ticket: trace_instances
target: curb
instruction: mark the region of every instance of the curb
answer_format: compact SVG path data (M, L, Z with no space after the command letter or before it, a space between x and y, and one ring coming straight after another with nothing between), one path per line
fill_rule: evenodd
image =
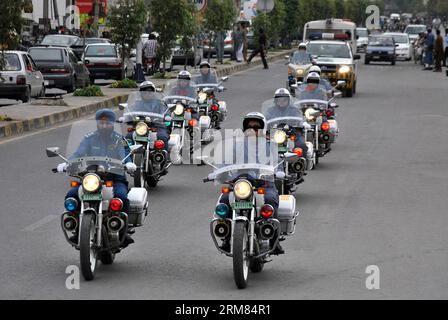
M5 126L0 127L0 139L39 129L47 128L55 125L61 123L76 119L94 113L99 109L116 107L120 103L126 102L128 95L124 94L103 101L91 104L65 111L63 111L37 118L24 120L14 121L5 125Z

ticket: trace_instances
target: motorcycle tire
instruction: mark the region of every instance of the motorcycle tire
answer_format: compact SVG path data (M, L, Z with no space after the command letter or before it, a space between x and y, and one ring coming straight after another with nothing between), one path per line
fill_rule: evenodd
M143 174L142 169L143 168L141 168L143 160L143 155L139 154L135 154L134 157L134 162L137 167L136 171L134 173L134 187L139 188L144 188L145 184L144 172Z
M103 251L99 254L99 258L102 264L107 265L109 265L113 263L114 261L115 255L116 254L109 251Z
M236 285L239 289L243 289L247 287L248 282L249 266L249 259L247 258L248 242L248 237L245 222L241 221L237 221L234 228L233 245L233 264L234 280Z
M264 267L264 261L261 257L260 259L251 259L250 262L249 268L252 273L261 273ZM255 254L257 255L260 253L259 246L257 243L255 246Z
M92 247L95 243L95 217L91 214L86 214L88 215L83 215L80 230L79 244L80 250L80 261L81 271L83 276L86 281L89 281L94 279L97 263L98 256L96 250Z

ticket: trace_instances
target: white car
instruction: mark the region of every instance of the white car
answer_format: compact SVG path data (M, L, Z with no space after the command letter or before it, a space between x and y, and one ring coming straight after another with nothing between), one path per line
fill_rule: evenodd
M369 32L367 28L356 28L357 42L357 52L365 52L368 42Z
M383 35L393 37L394 40L397 46L396 49L396 54L397 60L404 60L408 61L412 59L412 53L413 51L411 42L408 34L406 33L386 33Z
M0 71L0 98L20 100L25 103L30 101L31 97L41 97L45 96L45 83L43 75L38 69L35 63L31 57L27 52L15 51L5 51L4 59L5 63L4 67Z
M419 34L422 33L426 33L427 29L426 25L408 25L404 31L405 34L406 32L409 36L412 44L414 44L417 39L419 38Z

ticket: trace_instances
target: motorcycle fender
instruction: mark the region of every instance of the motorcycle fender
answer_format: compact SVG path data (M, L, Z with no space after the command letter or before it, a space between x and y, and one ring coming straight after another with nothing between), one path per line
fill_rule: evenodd
M307 159L312 159L313 155L314 146L313 143L309 142L306 142L307 148L308 148L307 153Z
M180 149L181 143L181 138L179 134L171 134L170 137L168 145L170 150L173 149Z

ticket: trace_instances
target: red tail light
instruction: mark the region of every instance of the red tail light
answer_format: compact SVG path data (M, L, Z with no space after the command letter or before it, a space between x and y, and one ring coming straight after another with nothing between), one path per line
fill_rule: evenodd
M196 119L192 119L190 120L189 121L189 126L194 127L196 126L198 121Z
M154 147L158 150L162 150L165 146L165 145L164 141L160 140L157 140L154 145Z
M274 212L274 208L270 205L264 205L261 209L260 213L263 218L268 219L272 217Z
M326 116L329 117L333 116L334 115L334 111L332 109L328 109L326 112Z
M123 206L123 203L121 199L117 198L113 198L110 202L110 207L111 211L117 212L122 210Z
M323 123L321 127L323 131L329 131L330 129L330 124L328 122L324 122L326 123Z
M300 148L296 148L295 147L294 152L298 157L302 157L303 153L303 150Z
M17 76L16 80L16 84L19 85L25 85L26 83L26 77L21 75L20 75L18 76Z
M211 111L218 111L219 110L219 106L217 105L212 105L211 109L213 110Z
M67 68L50 68L49 70L48 68L48 73L64 74L69 73L70 73L70 70Z

